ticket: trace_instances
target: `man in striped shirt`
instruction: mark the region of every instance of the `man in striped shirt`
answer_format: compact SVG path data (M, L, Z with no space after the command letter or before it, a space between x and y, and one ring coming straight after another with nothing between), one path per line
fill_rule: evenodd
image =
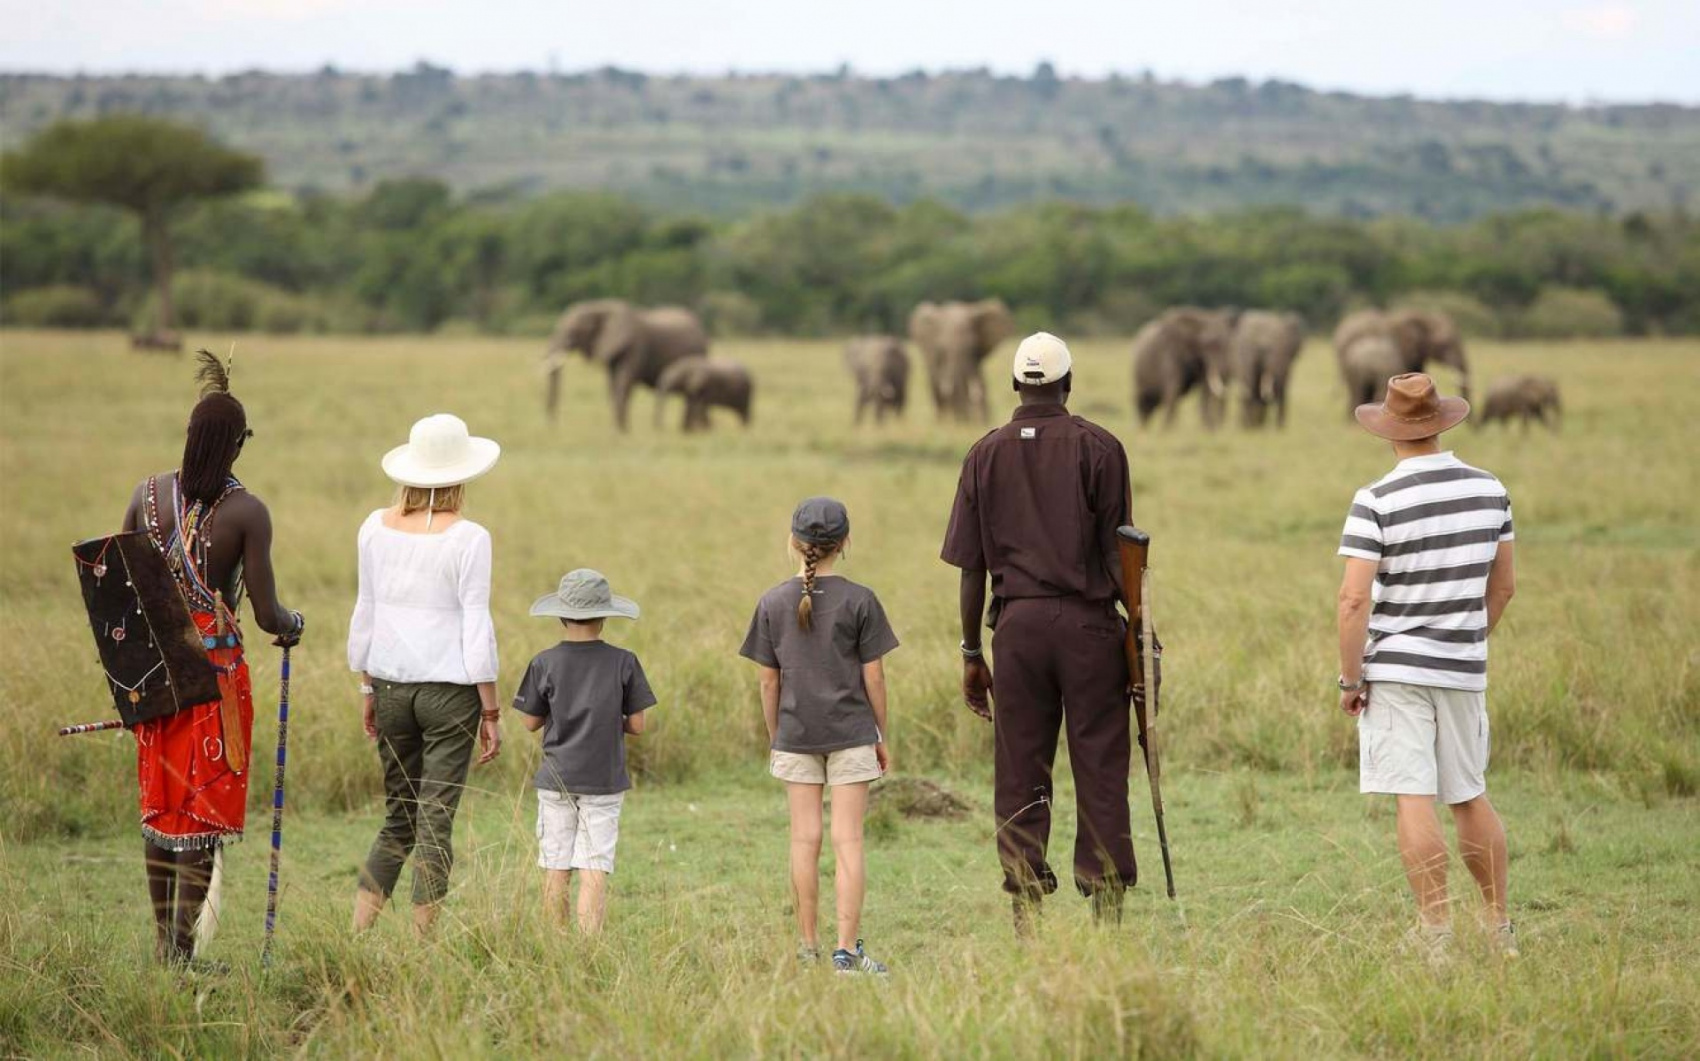
M1450 936L1446 844L1435 805L1437 799L1451 807L1463 860L1480 888L1504 953L1517 953L1506 905L1507 853L1504 828L1485 791L1490 732L1485 708L1487 641L1514 592L1513 527L1509 496L1498 479L1441 449L1438 435L1466 418L1470 406L1460 398L1441 398L1427 375L1407 374L1390 379L1385 402L1358 407L1356 417L1368 431L1391 442L1398 464L1384 478L1356 492L1338 548L1347 565L1338 601L1341 709L1359 721L1361 792L1395 795L1399 851L1420 912L1417 938L1434 955L1442 954Z

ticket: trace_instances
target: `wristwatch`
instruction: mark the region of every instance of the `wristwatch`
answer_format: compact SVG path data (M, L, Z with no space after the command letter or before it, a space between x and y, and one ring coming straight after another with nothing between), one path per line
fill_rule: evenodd
M963 657L970 660L975 659L983 658L983 648L979 647L971 648L964 641L959 644L959 648Z
M1337 686L1341 692L1354 692L1359 691L1365 686L1365 680L1361 675L1355 684L1347 684L1342 676L1337 677Z
M373 685L364 683L358 686L358 691L365 696L371 696L375 695L375 688Z

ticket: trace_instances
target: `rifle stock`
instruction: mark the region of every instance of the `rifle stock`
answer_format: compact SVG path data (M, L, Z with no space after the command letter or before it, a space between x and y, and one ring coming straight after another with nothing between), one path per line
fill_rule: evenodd
M1157 728L1160 682L1160 647L1155 637L1147 585L1150 536L1130 525L1117 530L1123 595L1128 611L1128 627L1124 643L1130 678L1130 686L1151 793L1152 802L1163 860L1168 898L1174 899L1176 895L1160 785L1160 751Z

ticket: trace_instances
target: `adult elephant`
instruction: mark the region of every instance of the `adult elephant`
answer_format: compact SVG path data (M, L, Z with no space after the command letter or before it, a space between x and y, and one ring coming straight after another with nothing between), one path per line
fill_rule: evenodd
M749 370L740 363L724 358L697 357L680 359L664 369L656 383L656 424L660 427L667 398L671 395L680 395L686 403L681 427L683 431L707 430L710 425L708 409L715 407L727 408L735 412L746 427L751 423L754 382Z
M882 424L888 412L901 416L906 406L910 360L901 339L888 335L853 337L844 346L844 362L855 381L857 392L854 421L859 425L870 406L874 411L876 422Z
M1239 311L1179 307L1170 309L1145 325L1136 335L1133 346L1134 374L1134 402L1141 425L1146 425L1159 409L1163 409L1166 427L1174 423L1181 399L1195 389L1200 389L1203 421L1207 429L1219 425L1226 411L1227 381L1230 374L1230 350Z
M972 302L920 303L912 312L909 323L909 335L918 344L927 372L938 417L966 421L972 416L984 422L988 415L986 392L979 365L1016 327L1008 307L998 298Z
M1247 427L1261 427L1265 422L1270 408L1274 407L1276 427L1285 426L1287 393L1292 365L1301 351L1306 332L1303 318L1293 313L1255 310L1242 313L1233 332L1230 359L1233 373L1240 385L1242 398L1242 423Z
M627 430L630 394L637 385L654 387L665 368L682 359L706 356L709 340L698 316L685 308L668 306L641 309L623 300L605 299L572 304L560 317L544 356L548 374L546 410L551 420L557 415L561 370L569 352L575 351L605 367L609 377L611 407L618 430Z
M1334 341L1339 369L1348 393L1348 417L1362 404L1382 401L1388 380L1393 375L1424 371L1431 362L1454 368L1460 375L1459 394L1468 401L1470 386L1469 370L1460 330L1448 314L1413 309L1396 311L1362 310L1346 316L1335 330ZM1386 348L1389 343L1398 357L1392 372L1387 372Z

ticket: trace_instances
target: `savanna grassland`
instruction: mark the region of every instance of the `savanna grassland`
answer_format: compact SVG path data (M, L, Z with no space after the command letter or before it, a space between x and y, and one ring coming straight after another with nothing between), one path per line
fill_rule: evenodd
M279 963L258 970L270 768L256 768L247 843L231 851L227 927L211 952L234 965L229 976L180 982L146 964L151 941L134 824L133 750L126 734L55 739L55 726L111 714L78 599L68 545L113 528L138 477L174 466L193 389L187 361L127 354L120 335L6 332L0 340L0 1055L627 1056L1694 1056L1700 1052L1700 802L1700 505L1694 451L1700 412L1700 347L1690 341L1471 346L1478 382L1521 370L1558 376L1567 400L1562 433L1459 429L1455 448L1508 483L1518 526L1519 595L1493 644L1494 793L1512 834L1512 895L1525 955L1503 964L1469 933L1451 970L1434 975L1399 946L1409 913L1387 805L1355 795L1355 730L1334 708L1333 550L1351 490L1384 470L1386 449L1347 425L1328 349L1315 342L1299 364L1286 433L1203 432L1191 407L1172 431L1133 428L1125 342L1080 343L1075 409L1118 430L1132 455L1136 520L1152 533L1156 609L1166 645L1166 783L1181 902L1142 882L1119 932L1092 932L1081 903L1059 894L1034 947L1014 944L990 846L989 730L958 704L954 573L935 559L961 456L977 429L938 426L923 407L885 429L851 427L849 383L829 342L720 343L759 374L755 427L690 438L653 428L644 395L629 439L612 436L599 374L573 362L562 423L543 422L535 343L460 339L239 339L235 382L257 432L236 471L273 508L280 593L310 624L295 660ZM553 631L524 612L568 567L596 566L644 606L644 619L610 635L640 653L663 704L632 748L639 786L628 804L608 935L596 944L550 934L538 912L528 777L536 745L515 725L499 763L474 772L457 841L461 859L442 932L418 944L395 917L360 941L343 928L356 865L377 826L380 780L343 657L358 523L390 496L376 462L420 414L451 410L505 445L503 463L471 489L469 511L496 539L495 611L506 692ZM751 668L734 654L756 596L788 572L781 545L791 505L812 492L843 497L856 521L847 574L877 588L905 645L889 661L895 772L939 781L973 805L963 819L912 818L892 793L870 819L868 946L895 970L880 985L797 974L790 960L783 800L767 778ZM257 763L270 761L278 654L254 636ZM1135 786L1137 844L1147 876L1161 872L1141 787ZM1066 783L1057 838L1073 836Z

